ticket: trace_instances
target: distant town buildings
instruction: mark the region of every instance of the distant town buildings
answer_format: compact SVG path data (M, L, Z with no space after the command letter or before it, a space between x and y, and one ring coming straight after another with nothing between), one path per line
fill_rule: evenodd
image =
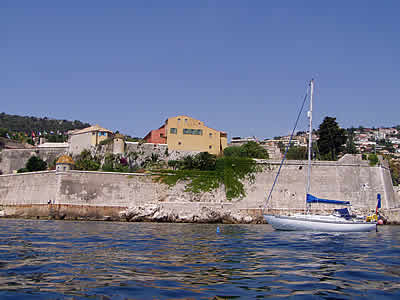
M363 128L355 129L352 134L353 141L357 152L362 153L393 154L392 155L400 157L400 130L393 127L391 128ZM230 146L239 146L251 141L257 142L264 147L268 151L270 159L278 159L282 157L283 151L289 143L290 139L290 135L270 139L260 140L255 137L249 137L245 138L237 137L233 137L229 145ZM304 132L299 132L292 137L291 144L292 146L307 147L308 139L308 133ZM317 134L313 132L313 141L319 140Z

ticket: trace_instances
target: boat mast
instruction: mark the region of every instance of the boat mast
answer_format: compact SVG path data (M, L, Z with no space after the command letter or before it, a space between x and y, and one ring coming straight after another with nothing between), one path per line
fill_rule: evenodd
M312 117L313 99L313 95L314 83L313 78L310 83L310 105L308 113L309 123L309 134L308 153L308 163L307 178L306 197L310 192L310 181L311 165L311 161L312 141ZM308 212L310 208L310 204L307 204L307 212Z

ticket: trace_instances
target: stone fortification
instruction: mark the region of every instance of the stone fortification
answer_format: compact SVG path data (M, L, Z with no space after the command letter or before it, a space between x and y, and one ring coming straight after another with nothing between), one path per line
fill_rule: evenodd
M223 187L209 193L194 194L185 191L185 183L179 183L172 188L154 181L154 176L147 174L130 174L76 171L60 172L40 172L0 176L0 207L6 215L27 215L43 217L50 215L58 215L64 218L73 218L89 216L98 219L99 216L135 220L178 221L203 221L212 216L214 221L241 222L249 222L248 217L252 217L252 222L259 222L261 213L279 166L279 162L260 161L264 171L258 173L253 184L245 183L247 195L242 199L227 200ZM389 170L383 165L372 167L363 161L313 162L311 191L316 197L351 201L354 208L364 212L373 210L376 205L376 193L382 194L382 206L385 211L397 210L400 206L400 200L392 187ZM303 210L305 206L306 161L289 161L283 167L270 201L266 208L271 211L292 212ZM333 206L313 205L314 210L331 211ZM155 208L146 212L147 206ZM391 216L394 221L397 212ZM215 212L210 214L210 209Z
M54 162L54 160L63 154L67 153L68 147L60 148L47 148L41 147L43 148L19 149L3 149L0 153L1 160L0 161L0 170L5 174L10 174L19 169L25 167L26 162L28 161L31 156L37 156L46 161L48 165Z

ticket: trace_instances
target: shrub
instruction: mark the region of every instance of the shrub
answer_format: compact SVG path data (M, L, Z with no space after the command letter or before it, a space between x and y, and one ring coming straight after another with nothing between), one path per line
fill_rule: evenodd
M32 156L27 162L25 168L29 171L27 172L42 171L47 169L47 163L38 157L36 156Z
M184 169L173 171L162 170L156 179L171 186L175 185L179 181L187 180L186 191L195 193L204 192L209 192L217 188L222 184L224 184L227 199L231 200L232 198L243 197L246 195L243 183L240 181L246 179L254 182L255 177L254 173L260 170L253 159L240 157L223 157L215 160L215 165L214 170ZM193 162L192 160L186 157L186 162ZM175 165L175 161L170 161L169 165Z
M257 143L253 141L251 141L239 146L231 146L224 149L224 156L231 157L242 157L253 158L264 159L268 159L269 157L267 150Z
M88 150L83 150L77 157L75 161L75 168L78 170L91 171L95 171L99 170L100 166L100 162L98 158L91 155L91 152Z
M379 159L378 161L378 156L375 154L369 154L368 158L369 162L370 167L371 166L375 166L378 163Z

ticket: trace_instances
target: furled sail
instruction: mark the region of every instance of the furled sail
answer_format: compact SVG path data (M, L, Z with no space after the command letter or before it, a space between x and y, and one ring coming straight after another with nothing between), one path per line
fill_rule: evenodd
M348 201L344 201L334 200L318 198L310 194L307 194L306 202L309 203L322 203L335 204L346 205L350 205L350 202Z

